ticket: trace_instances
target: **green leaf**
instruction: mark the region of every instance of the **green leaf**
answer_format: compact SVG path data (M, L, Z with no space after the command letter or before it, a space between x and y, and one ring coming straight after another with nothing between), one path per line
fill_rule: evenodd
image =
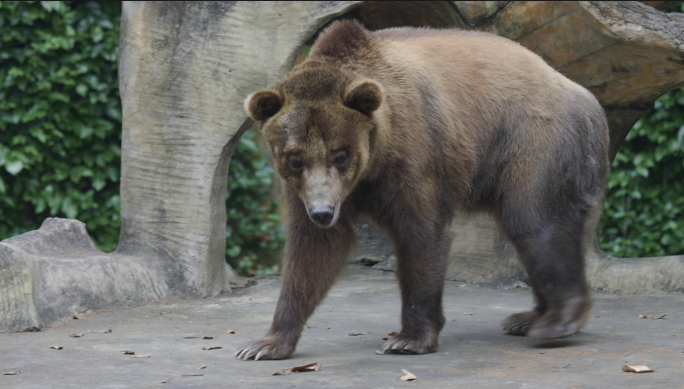
M88 92L88 86L87 86L84 84L77 84L75 89L79 96L80 95L81 97L85 97Z
M50 11L55 11L60 10L62 6L61 1L40 1L41 5L45 10Z
M75 204L74 204L70 198L65 198L62 204L61 211L68 217L66 218L75 219L78 213L78 209Z
M640 167L636 167L636 172L640 175L644 177L648 177L649 173L648 169L647 169L644 167L638 166Z
M227 249L227 255L230 257L234 258L238 256L240 254L241 250L240 246L234 246Z
M75 166L77 167L73 167L70 171L70 177L73 182L78 183L82 177L87 176L85 177L89 177L93 175L92 171L88 168L83 166Z
M6 171L13 175L15 175L19 173L23 168L23 162L19 160L15 160L15 161L5 163L5 167Z

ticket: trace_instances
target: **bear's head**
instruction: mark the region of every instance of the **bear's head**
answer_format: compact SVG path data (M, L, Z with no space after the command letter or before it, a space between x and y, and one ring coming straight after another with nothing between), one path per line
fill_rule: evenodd
M259 123L261 130L270 146L278 174L296 191L303 202L311 219L322 228L331 227L337 222L343 202L363 176L373 149L376 132L374 114L382 104L383 98L382 88L379 83L335 68L324 63L308 61L298 67L283 81L266 90L253 93L245 99L245 107L250 117Z

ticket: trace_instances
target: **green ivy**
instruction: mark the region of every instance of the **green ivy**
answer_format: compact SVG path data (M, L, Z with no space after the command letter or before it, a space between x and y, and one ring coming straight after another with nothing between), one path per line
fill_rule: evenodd
M121 125L121 110L117 79L118 42L121 8L121 2L12 2L2 1L0 5L0 213L0 240L37 228L46 217L61 217L76 218L84 222L99 247L106 251L113 250L117 245L119 230L119 192Z
M656 101L653 112L638 121L628 135L614 160L609 179L600 236L601 247L615 257L645 257L684 254L684 88L668 92Z
M229 264L241 275L250 276L268 274L279 270L281 248L285 238L284 229L280 223L280 215L278 211L278 200L270 193L273 183L274 170L270 165L270 160L256 141L257 133L250 129L241 137L229 166L229 178L227 204L227 255Z

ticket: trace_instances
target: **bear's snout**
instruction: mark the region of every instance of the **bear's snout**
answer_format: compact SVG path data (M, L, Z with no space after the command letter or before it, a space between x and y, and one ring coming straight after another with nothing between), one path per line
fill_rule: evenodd
M325 228L331 226L334 216L334 209L329 206L315 206L310 212L310 216L313 221L319 226Z

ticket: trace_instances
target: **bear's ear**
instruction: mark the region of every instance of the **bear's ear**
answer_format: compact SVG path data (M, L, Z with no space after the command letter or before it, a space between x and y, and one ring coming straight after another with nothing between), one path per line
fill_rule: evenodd
M350 108L358 111L366 115L369 115L380 107L383 98L382 89L380 85L377 82L369 80L363 80L361 81L352 83L347 88L343 100L344 105Z
M266 90L262 91L258 91L251 94L246 98L244 105L246 110L250 117L256 121L261 121L274 116L282 108L283 100L279 94L270 90Z

